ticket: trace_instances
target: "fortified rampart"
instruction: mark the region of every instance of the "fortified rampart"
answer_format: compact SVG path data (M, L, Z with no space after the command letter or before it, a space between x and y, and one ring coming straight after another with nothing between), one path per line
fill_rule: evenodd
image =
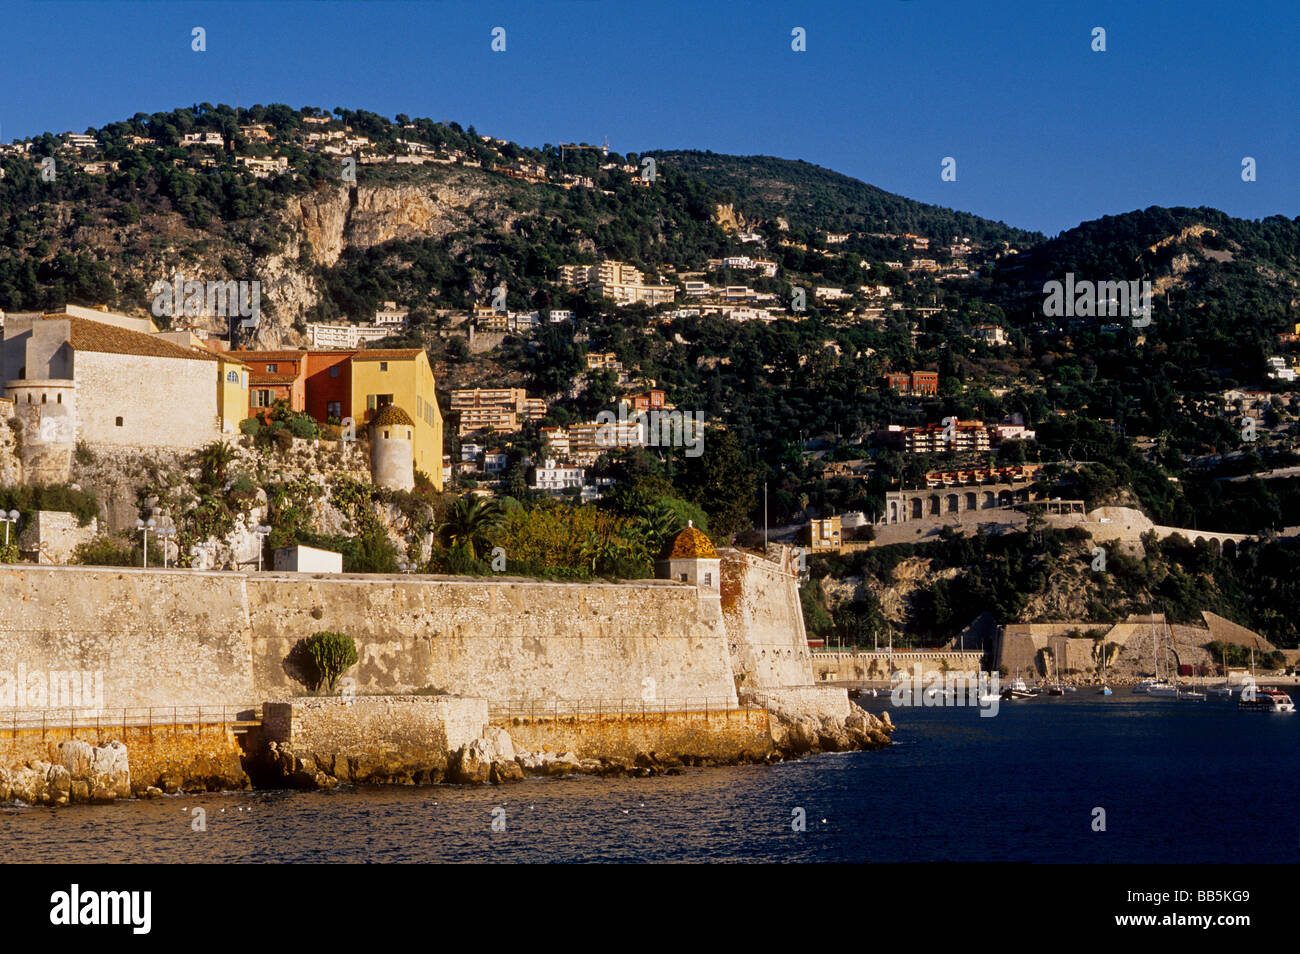
M814 675L818 682L888 681L894 672L903 671L912 674L916 665L922 666L923 679L933 672L979 672L982 668L983 653L979 651L900 651L892 652L816 652L811 654Z
M788 549L782 551L781 563L735 549L725 548L718 551L721 564L721 602L732 668L736 674L737 689L764 689L808 685L813 679L795 569Z
M360 662L349 671L358 694L434 692L480 696L496 704L519 705L626 699L713 700L720 706L737 704L735 681L723 630L700 620L696 588L666 581L572 584L493 578L391 577L11 565L0 568L0 593L6 616L0 627L0 681L4 672L102 672L104 706L239 705L300 694L310 689L294 655L295 645L318 630L338 630L354 637Z

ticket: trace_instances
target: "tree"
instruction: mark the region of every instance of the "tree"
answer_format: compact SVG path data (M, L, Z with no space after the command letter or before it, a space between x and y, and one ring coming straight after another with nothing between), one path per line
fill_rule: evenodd
M705 434L703 455L692 459L683 454L679 457L674 483L687 499L699 505L708 514L710 527L717 538L728 539L735 533L748 527L755 498L755 471L745 462L736 437L731 432L716 429Z
M323 685L329 692L333 692L341 674L358 661L358 656L354 640L350 635L329 631L320 631L313 634L306 642L304 647L307 655L315 666L317 673L317 690Z
M466 495L456 500L450 509L446 519L440 527L438 535L444 545L450 549L461 549L472 559L477 559L479 553L490 545L489 535L501 522L505 514L504 508L494 499Z

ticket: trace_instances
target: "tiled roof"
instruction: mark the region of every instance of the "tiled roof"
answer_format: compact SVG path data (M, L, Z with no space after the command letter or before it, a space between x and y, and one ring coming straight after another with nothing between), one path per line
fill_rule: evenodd
M303 360L309 352L302 350L251 350L240 349L229 353L245 361L282 360Z
M265 384L291 384L295 382L299 379L298 375L290 373L273 373L259 372L254 370L250 372L250 384L258 385Z
M709 537L689 523L687 528L683 529L673 540L667 559L718 559L718 555Z
M356 352L353 361L364 360L397 359L404 359L416 357L422 353L421 349L370 349Z
M69 343L74 350L87 352L132 355L205 361L216 361L215 355L205 351L188 348L153 335L137 332L91 320L63 315L46 315L46 320L60 320L69 322Z
M398 406L389 404L378 410L371 419L369 424L379 426L391 425L415 426L415 422L405 410Z

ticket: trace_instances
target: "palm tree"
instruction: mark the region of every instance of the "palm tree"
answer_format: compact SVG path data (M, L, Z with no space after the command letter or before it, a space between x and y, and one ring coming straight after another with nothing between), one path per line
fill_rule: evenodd
M490 545L489 533L499 525L505 514L504 509L496 499L478 497L467 494L454 502L445 519L438 529L438 534L443 544L450 549L462 548L471 559L477 559L479 551Z
M233 447L222 439L209 445L200 452L199 463L204 476L208 478L213 485L218 488L224 485L227 475L228 466L234 460L236 455Z

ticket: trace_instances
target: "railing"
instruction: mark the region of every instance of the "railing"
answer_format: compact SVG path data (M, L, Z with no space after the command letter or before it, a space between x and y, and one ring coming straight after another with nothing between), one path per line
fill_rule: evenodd
M222 705L214 706L129 707L111 709L65 708L44 709L24 708L0 709L0 733L9 731L11 740L20 732L40 730L43 738L47 732L73 732L79 729L100 733L131 728L148 730L172 728L173 732L181 726L196 726L201 734L204 726L224 727L253 725L261 722L262 714L259 705Z
M623 718L630 717L666 719L668 715L692 713L701 713L707 718L709 714L728 714L748 711L756 708L738 705L726 699L701 698L681 700L600 700L569 702L537 702L521 701L516 704L495 705L489 706L489 721L493 722L525 718L531 721L552 721L575 720L586 717L605 718Z

